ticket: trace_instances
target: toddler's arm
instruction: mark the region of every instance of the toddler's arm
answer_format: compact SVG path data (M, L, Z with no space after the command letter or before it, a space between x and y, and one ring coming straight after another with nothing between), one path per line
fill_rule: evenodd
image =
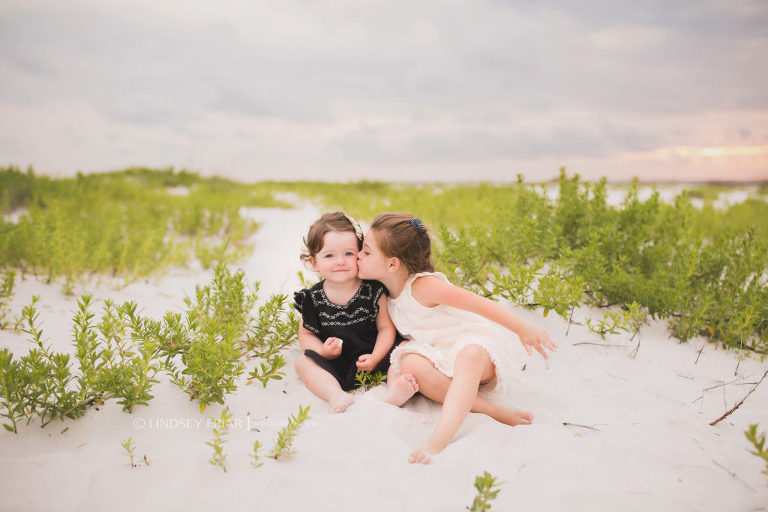
M335 359L341 354L342 346L342 342L338 338L330 337L324 342L319 339L315 334L304 327L301 321L299 322L298 339L302 350L312 350L326 359Z
M543 329L530 325L497 302L491 300L432 276L422 276L414 280L412 287L413 296L418 302L427 307L431 307L441 304L454 307L476 313L515 332L530 356L533 348L546 359L550 358L544 348L553 351L557 349L557 344L550 339L547 333Z
M396 329L389 316L386 303L387 299L385 294L382 294L378 302L379 310L376 318L376 322L378 333L372 354L365 354L360 356L356 364L358 370L373 371L387 354L394 344Z

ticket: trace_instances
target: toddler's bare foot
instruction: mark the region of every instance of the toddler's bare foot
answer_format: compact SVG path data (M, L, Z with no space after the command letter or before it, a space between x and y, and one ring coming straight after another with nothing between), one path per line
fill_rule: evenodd
M395 406L401 406L417 392L419 388L415 378L412 374L408 373L402 375L393 383L388 386L387 393L383 400Z
M341 413L345 411L354 401L354 397L352 395L342 391L340 391L331 398L329 402L329 412L334 413Z

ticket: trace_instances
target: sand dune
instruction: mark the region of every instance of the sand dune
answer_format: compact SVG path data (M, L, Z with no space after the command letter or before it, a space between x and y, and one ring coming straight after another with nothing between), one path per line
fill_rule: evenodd
M554 315L544 318L537 312L519 311L527 320L545 326L561 347L548 364L538 356L527 356L520 346L509 347L519 356L519 382L507 400L536 414L533 426L509 428L481 415L471 414L450 445L430 467L409 465L406 455L429 435L439 415L440 406L418 395L401 409L381 401L382 388L356 393L356 402L342 415L327 414L325 404L306 390L289 368L287 379L272 382L265 388L242 377L237 392L226 399L236 421L225 443L228 471L210 465L211 418L218 418L222 405L211 406L204 412L164 378L155 386L151 403L128 414L112 401L74 421L54 422L42 429L36 419L17 434L0 432L0 511L257 510L462 510L472 502L474 477L486 470L504 482L492 510L648 510L735 511L768 510L768 480L761 472L765 465L750 453L743 432L751 422L768 431L768 381L758 388L736 412L712 428L708 424L748 393L767 365L746 354L736 370L739 354L696 339L683 345L669 338L662 323L643 327L636 357L631 356L638 342L619 335L602 342L597 335L575 325L565 337L566 323ZM300 239L318 211L306 205L295 210L251 210L247 213L263 223L252 255L240 265L250 281L261 281L261 296L298 289ZM209 271L190 269L117 289L107 283L86 283L77 291L94 295L97 309L108 298L115 301L134 300L150 315L183 308L183 297L211 278ZM16 312L38 294L44 331L55 351L71 351L71 320L77 299L62 295L59 287L29 278L18 285L12 306ZM259 439L267 452L290 414L297 413L299 404L311 405L311 418L296 437L294 457L278 461L267 458L261 468L251 468L249 457L254 440ZM10 347L17 357L30 348L23 336L0 330L0 347ZM120 443L131 436L139 459L145 455L151 464L131 469ZM288 351L291 363L299 349Z

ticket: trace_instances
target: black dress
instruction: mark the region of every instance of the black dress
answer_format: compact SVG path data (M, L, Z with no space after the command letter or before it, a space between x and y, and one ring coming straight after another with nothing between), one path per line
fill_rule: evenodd
M378 333L375 321L379 311L378 301L386 288L378 281L363 280L355 295L344 305L335 304L328 299L323 288L323 280L310 288L294 293L295 308L302 316L302 325L314 334L323 342L330 337L337 337L343 341L341 356L331 360L326 359L313 350L307 349L304 353L324 369L333 375L345 392L359 386L354 379L357 372L356 362L360 355L372 353ZM388 353L374 370L386 372L389 367L389 355ZM403 338L396 335L395 346Z

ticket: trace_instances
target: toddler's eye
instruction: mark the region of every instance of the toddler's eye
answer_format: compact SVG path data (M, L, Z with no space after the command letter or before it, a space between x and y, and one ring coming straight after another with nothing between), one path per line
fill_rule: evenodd
M355 254L356 253L349 251L351 252L347 252L346 255L347 256L354 256Z
M325 258L329 259L333 257L333 255L331 254L327 254L326 253Z

